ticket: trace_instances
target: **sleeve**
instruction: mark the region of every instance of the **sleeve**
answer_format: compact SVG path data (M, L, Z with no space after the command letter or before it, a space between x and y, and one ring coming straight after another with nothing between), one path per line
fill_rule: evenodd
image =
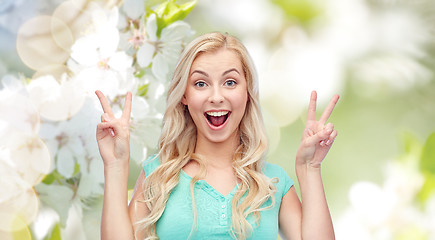
M282 172L282 176L280 179L280 182L282 177L283 181L284 185L283 190L283 196L285 195L294 184L294 182L290 177L285 170L280 167L278 168L280 168Z
M145 176L147 176L151 174L160 164L160 160L157 154L156 154L149 156L142 164L144 170Z
M266 162L268 163L265 163L264 172L265 175L270 178L278 178L278 183L276 183L277 190L282 193L282 197L288 192L290 188L294 185L294 181L292 180L284 169L278 165L270 163Z

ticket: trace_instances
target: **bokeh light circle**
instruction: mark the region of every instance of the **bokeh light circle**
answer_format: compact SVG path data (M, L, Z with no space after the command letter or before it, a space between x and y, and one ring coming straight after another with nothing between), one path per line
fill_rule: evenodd
M63 23L60 19L44 15L46 16L38 16L29 20L22 25L18 31L17 38L17 52L23 63L33 70L38 70L54 64L63 64L69 57L69 46L71 46L73 41L71 33L67 25Z
M30 231L27 224L25 222L22 218L17 215L11 217L2 213L0 213L0 218L8 218L12 219L12 226L10 231L4 231L0 229L0 239L5 240L30 240L32 239ZM14 230L11 229L16 229Z
M11 196L5 201L0 201L0 231L5 232L13 232L20 231L26 228L30 224L34 221L37 215L39 207L39 201L36 193L32 188L22 189L18 188L13 191ZM4 196L0 196L3 198Z

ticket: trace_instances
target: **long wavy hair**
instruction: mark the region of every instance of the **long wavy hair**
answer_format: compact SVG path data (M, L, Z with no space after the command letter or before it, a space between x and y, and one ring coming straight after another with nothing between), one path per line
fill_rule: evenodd
M240 185L232 200L232 223L230 233L235 239L245 239L251 235L253 228L247 220L247 216L253 216L257 224L260 218L260 211L270 208L275 203L274 195L276 189L271 180L262 173L263 160L267 147L267 138L261 113L259 99L258 81L253 62L246 49L238 39L227 34L215 33L210 33L198 37L187 46L181 56L177 65L168 91L166 111L164 115L161 136L159 140L159 152L160 164L145 180L143 184L144 201L151 213L147 217L136 222L139 226L136 232L143 231L147 239L158 239L156 232L156 223L162 215L171 192L177 185L179 181L179 174L182 168L191 160L198 161L200 168L198 174L194 176L190 184L190 188L195 221L192 232L197 228L197 217L195 201L193 192L195 183L199 180L204 178L206 174L205 160L194 153L197 137L196 127L188 111L181 102L186 88L192 63L200 53L214 52L222 48L233 51L237 54L241 62L247 82L248 99L246 109L239 126L240 142L233 156L233 166L236 176L240 181ZM271 198L272 205L261 206Z

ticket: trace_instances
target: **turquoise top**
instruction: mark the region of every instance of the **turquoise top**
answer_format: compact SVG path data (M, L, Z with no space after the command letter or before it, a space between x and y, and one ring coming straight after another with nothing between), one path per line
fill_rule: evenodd
M216 190L204 180L199 180L195 185L195 201L197 210L198 222L197 230L192 233L189 239L205 239L209 240L226 239L231 239L230 233L232 212L231 209L231 201L239 186L236 186L226 197ZM156 224L156 230L159 240L188 239L192 229L194 219L190 189L190 182L192 178L181 169L179 176L179 183L173 190L168 200L164 211L161 217ZM260 212L261 216L258 227L252 216L248 216L248 221L253 227L253 234L247 239L254 240L266 240L271 239L276 240L278 235L278 215L282 198L294 183L287 174L280 166L270 163L264 163L263 173L270 178L278 177L279 181L274 184L278 190L275 194L275 204L272 208ZM148 175L153 172L159 165L159 159L153 156L143 163L145 174ZM268 206L272 203L270 199L263 204L263 206Z

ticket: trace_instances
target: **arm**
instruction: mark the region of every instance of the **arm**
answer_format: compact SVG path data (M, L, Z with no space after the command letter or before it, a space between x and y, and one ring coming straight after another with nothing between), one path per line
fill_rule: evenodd
M101 155L104 163L104 172L105 180L101 228L101 239L105 240L116 239L134 239L133 234L133 230L127 208L128 194L128 170L130 154L129 137L129 124L132 98L131 93L127 94L123 113L121 118L115 118L107 100L101 92L97 91L96 93L103 108L104 113L101 117L101 122L97 127L97 131L96 135L99 149Z
M295 240L302 239L301 234L302 207L299 199L293 185L288 192L284 196L282 199L280 208L279 213L279 222L280 234L283 240L288 240L286 239Z
M302 233L303 239L335 239L335 236L332 221L326 199L320 172L320 168L312 168L308 166L297 166L296 171L301 191L302 207Z
M295 239L335 239L334 231L332 221L326 199L321 176L321 163L331 147L334 140L337 135L336 131L331 123L325 124L338 100L339 96L335 95L323 113L319 121L316 121L316 106L317 94L313 90L311 97L308 113L307 123L302 137L302 141L299 147L296 158L296 172L301 191L302 204L301 205L301 215L299 219L296 217L291 218L287 216L294 214L291 205L298 205L299 201L291 200L288 192L283 198L283 202L280 211L280 225L283 229L282 232L286 238ZM290 230L295 228L295 226L299 226L300 237L296 234L292 234ZM281 224L281 217L283 220Z
M133 229L127 209L128 193L127 181L128 183L128 166L123 165L111 167L105 166L104 170L105 180L103 204L101 227L101 240L120 239L133 239Z
M130 220L133 225L134 233L135 233L138 226L135 223L139 220L145 218L150 212L148 208L144 202L144 198L142 186L146 176L144 170L142 170L136 182L132 198L128 207L128 209ZM137 233L137 239L144 239L145 236L143 232L139 231Z

